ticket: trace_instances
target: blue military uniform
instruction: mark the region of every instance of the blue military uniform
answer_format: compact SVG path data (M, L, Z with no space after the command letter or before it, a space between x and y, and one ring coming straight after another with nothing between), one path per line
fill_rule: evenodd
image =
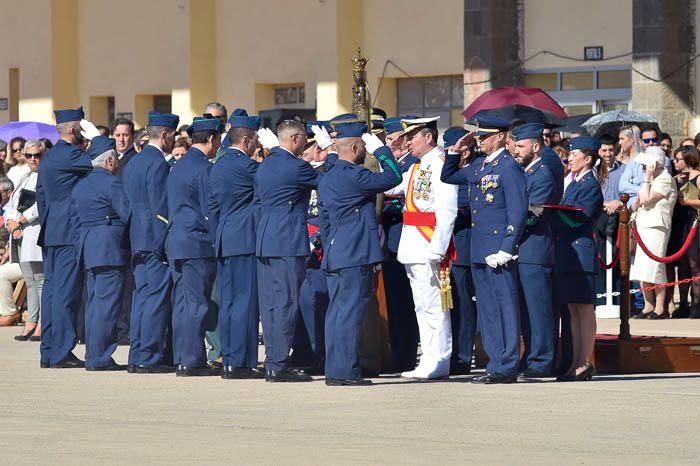
M225 377L230 372L232 378L236 368L256 368L258 359L258 294L255 250L257 210L254 202L254 178L259 165L239 148L229 146L211 169L209 176L209 217L212 228L214 243L214 252L217 259L217 276L219 292L219 329ZM255 132L260 126L260 117L248 117L246 110L236 109L229 120L232 128L245 128ZM249 371L238 371L241 377L256 375Z
M319 196L322 207L329 220L329 230L325 233L326 245L322 266L327 273L330 301L326 319L326 362L325 373L328 384L342 384L361 379L361 370L358 352L360 333L365 311L372 293L373 265L382 261L383 254L379 241L375 211L375 195L398 185L403 180L388 147L382 147L373 153L385 170L380 173L373 173L364 167L339 159L334 168L327 173L319 185ZM359 137L367 130L366 125L359 123L338 124L336 138Z
M519 248L518 268L521 287L521 327L525 348L520 364L520 370L524 371L524 375L532 377L549 376L553 364L555 348L554 331L554 317L552 303L552 270L555 258L554 253L554 243L549 212L544 213L538 206L545 204L558 204L558 195L557 184L551 172L541 157L524 168L527 187L528 201L533 211L528 212L526 227ZM513 129L512 134L515 141L530 139L541 139L544 125L537 123L528 123Z
M87 369L99 370L125 367L116 365L112 357L117 345L117 315L120 308L123 285L129 260L128 232L121 218L128 217L128 209L120 185L121 179L103 168L97 167L86 177L78 181L73 191L73 197L78 215L79 225L79 235L78 252L87 273L88 300L85 314L86 342L86 355L85 364ZM106 136L99 136L94 138L88 153L93 160L108 151L114 151L116 141Z
M174 361L178 366L177 376L200 375L214 375L216 371L199 371L205 368L207 359L204 342L204 321L209 309L209 303L216 272L213 223L209 215L209 173L213 165L205 154L194 144L173 168L167 180L169 228L165 245L173 284L173 351ZM215 118L195 118L188 131L195 133L207 131L217 135L223 130L223 122Z
M91 159L79 147L63 140L59 140L43 159L39 169L36 193L41 227L38 243L43 248L45 281L42 293L41 320L42 329L41 352L41 367L63 367L77 360L72 351L77 342L76 331L76 316L80 307L84 280L83 269L79 262L76 248L78 236L75 219L77 214L73 203L72 192L77 182L92 171ZM75 110L55 110L56 124L80 121L84 115L81 107Z
M501 251L511 256L518 255L517 246L525 226L528 208L525 178L522 169L505 149L501 148L483 159L481 166L470 166L470 170L458 171L459 154L447 154L441 178L445 182L453 184L470 184L470 206L472 210L471 253L472 273L477 299L479 328L481 332L484 348L488 356L487 375L473 381L484 383L499 383L515 381L519 359L519 343L520 339L517 270L515 261L511 260L494 268L487 264L487 258ZM485 119L477 135L493 137L495 133L504 131L510 122L497 118Z
M274 293L260 293L259 297L266 356L265 367L268 374L287 371L289 364L288 360L299 312L299 293L305 274L305 265L309 252L309 241L307 225L307 210L311 190L317 187L321 175L310 164L284 148L275 147L258 169L254 181L256 201L260 207L260 220L257 227L256 252L258 259L258 286L260 290L274 290Z
M128 219L132 258L131 263L135 284L130 325L130 348L128 362L130 366L141 366L146 369L172 363L169 351L171 308L170 296L172 287L168 267L164 256L162 243L167 231L168 210L166 184L170 168L160 147L149 144L124 168L122 175L123 186L130 210ZM179 116L149 111L148 125L165 127L175 131L179 122Z
M396 258L403 225L403 212L405 201L404 195L394 196L386 195L384 199L381 216L388 256L382 264L382 271L384 280L392 357L392 365L395 372L411 371L416 366L417 348L419 339L418 328L411 289L404 265L398 262ZM387 134L402 132L401 117L395 117L384 120L384 129ZM397 165L401 173L406 173L417 159L410 152L405 154L397 160Z

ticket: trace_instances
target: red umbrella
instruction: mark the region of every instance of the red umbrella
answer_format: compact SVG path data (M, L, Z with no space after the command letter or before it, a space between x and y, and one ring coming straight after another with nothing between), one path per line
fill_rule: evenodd
M550 112L559 117L563 118L568 116L555 100L544 91L538 88L522 87L501 87L487 91L482 94L470 105L463 112L464 117L468 120L480 110L500 108L508 105L519 104Z

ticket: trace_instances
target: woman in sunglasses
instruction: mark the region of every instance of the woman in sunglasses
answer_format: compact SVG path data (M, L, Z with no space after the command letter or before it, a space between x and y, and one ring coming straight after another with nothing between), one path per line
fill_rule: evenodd
M39 165L46 150L44 145L41 141L31 140L24 144L23 154L29 169L18 181L12 194L6 211L7 227L11 234L10 247L11 261L19 263L23 278L27 287L27 317L22 333L14 338L19 341L39 341L41 333L39 321L41 294L44 280L42 256L41 248L37 245L37 241L40 229L35 192Z

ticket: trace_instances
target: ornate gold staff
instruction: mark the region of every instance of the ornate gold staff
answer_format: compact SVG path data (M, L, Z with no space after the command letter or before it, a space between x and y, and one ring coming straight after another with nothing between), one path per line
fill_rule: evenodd
M358 117L359 120L365 122L368 126L368 130L372 129L371 120L371 105L370 94L367 79L366 67L368 59L361 55L361 49L358 47L357 55L352 58L352 64L354 83L353 91L352 110Z

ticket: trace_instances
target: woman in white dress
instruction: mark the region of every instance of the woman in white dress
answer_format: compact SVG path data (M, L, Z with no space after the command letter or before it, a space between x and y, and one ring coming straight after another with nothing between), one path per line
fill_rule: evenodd
M40 229L39 218L35 195L39 164L45 152L45 147L42 141L30 140L24 145L24 155L31 170L20 178L11 196L6 213L7 227L11 234L10 245L11 261L19 263L23 278L27 287L27 306L28 314L23 331L14 338L20 341L30 340L35 341L40 340L41 330L39 323L41 293L44 281L42 251L37 242Z
M644 177L634 206L636 227L642 240L652 254L659 256L665 256L670 235L673 209L677 198L677 192L676 185L672 177L664 168L666 156L660 147L652 146L636 157L635 161L644 167ZM630 280L640 281L643 288L656 284L666 283L666 265L651 259L641 248L637 247L634 261L630 273ZM664 311L665 288L660 288L644 292L644 310L634 318L664 319L669 317L668 311Z

